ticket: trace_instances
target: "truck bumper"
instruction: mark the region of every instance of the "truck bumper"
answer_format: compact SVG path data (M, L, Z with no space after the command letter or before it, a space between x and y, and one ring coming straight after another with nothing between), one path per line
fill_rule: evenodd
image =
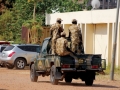
M76 71L76 68L61 68L61 71Z

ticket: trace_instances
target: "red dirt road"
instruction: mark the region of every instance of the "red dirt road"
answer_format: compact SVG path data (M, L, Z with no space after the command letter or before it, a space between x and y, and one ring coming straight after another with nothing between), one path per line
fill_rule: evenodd
M78 80L74 80L74 78L71 84L69 84L65 83L64 80L59 82L59 85L52 85L49 81L49 77L50 76L46 77L39 76L38 81L39 82L31 82L30 80L30 76L29 72L30 73L29 69L23 70L9 70L5 68L0 68L0 90L120 90L120 75L115 75L115 81L110 81L109 79L109 75L98 75L96 76L96 80L94 82L93 86L86 86L80 79Z

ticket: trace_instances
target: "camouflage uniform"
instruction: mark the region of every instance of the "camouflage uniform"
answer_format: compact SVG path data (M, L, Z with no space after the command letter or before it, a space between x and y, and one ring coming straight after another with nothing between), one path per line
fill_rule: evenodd
M61 35L61 37L57 39L56 44L56 53L61 56L69 55L75 59L78 60L77 57L74 56L71 52L67 50L68 44L67 38L66 40L64 36L63 38ZM63 31L61 34L62 35L66 35Z
M79 53L80 55L79 42L80 44L80 39L81 31L79 26L76 25L78 24L72 24L69 28L69 36L71 39L71 51L75 53L76 51L78 55ZM78 21L75 19L71 20L74 21Z
M52 38L52 46L51 44L52 48L51 46L52 52L52 54L55 54L55 49L56 39L60 37L61 32L63 32L63 29L61 24L57 22L56 22L56 23L51 26L50 30L50 34ZM59 18L57 18L57 21L60 20L58 21L63 21Z
M66 46L67 48L68 44L67 40L63 37L59 38L58 38L56 42L56 53L61 56L69 55L70 53L71 52L67 51Z

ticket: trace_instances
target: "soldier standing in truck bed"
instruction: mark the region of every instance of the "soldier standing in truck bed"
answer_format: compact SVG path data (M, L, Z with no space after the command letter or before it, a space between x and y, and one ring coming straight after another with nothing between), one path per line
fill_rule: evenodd
M72 25L70 26L68 30L69 32L69 37L71 40L71 51L75 53L80 54L81 52L79 46L80 48L79 43L80 43L81 29L80 28L77 24L77 20L75 19L72 20Z
M51 26L50 30L50 34L52 39L51 38L52 43L51 47L52 51L52 54L55 54L55 46L57 38L59 38L61 36L61 32L63 32L63 28L61 24L62 20L61 18L57 18L56 23Z

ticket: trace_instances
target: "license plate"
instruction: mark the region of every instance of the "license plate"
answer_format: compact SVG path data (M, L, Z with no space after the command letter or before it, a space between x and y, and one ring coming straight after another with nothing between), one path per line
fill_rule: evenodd
M79 59L78 61L80 64L83 63L83 59Z

